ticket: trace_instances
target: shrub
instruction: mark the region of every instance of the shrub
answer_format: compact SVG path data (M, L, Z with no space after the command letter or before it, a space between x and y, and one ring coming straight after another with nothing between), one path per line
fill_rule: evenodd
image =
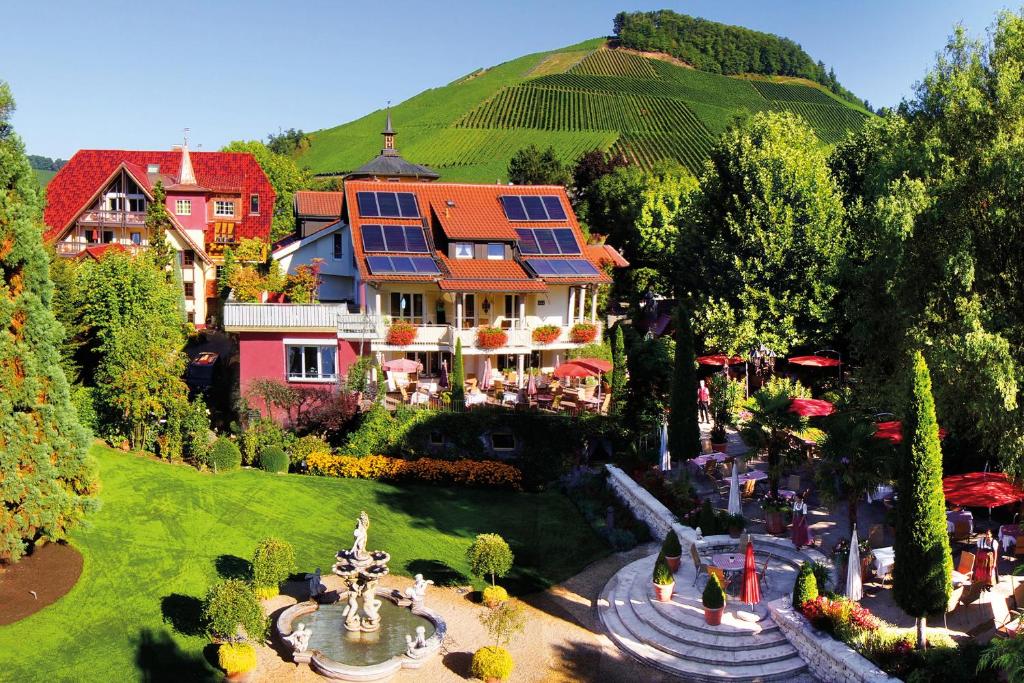
M257 666L257 654L255 649L250 643L224 643L218 647L218 665L229 675L244 673L254 670Z
M402 346L411 344L415 340L417 329L412 323L401 321L396 321L390 325L386 335L386 340L389 345Z
M718 519L714 509L709 498L705 498L703 502L698 520L703 535L708 536L717 534L719 530Z
M670 585L674 583L674 577L670 568L665 558L664 554L659 554L654 565L653 573L652 577L653 583L662 586Z
M350 429L355 419L359 414L359 402L353 391L341 390L335 393L322 392L317 401L297 415L295 427L299 433L306 434L319 435L334 444L339 444Z
M196 464L207 464L210 450L210 444L212 436L208 409L205 402L201 396L197 396L191 403L183 418L182 428L185 456Z
M542 325L533 329L531 336L534 342L540 344L548 344L556 340L559 336L561 332L561 328L556 325Z
M594 341L597 335L597 326L591 323L586 323L582 322L576 324L570 329L569 336L572 342L578 344L588 344Z
M830 571L828 566L822 563L815 561L810 561L811 569L816 581L816 585L819 593L824 592L828 584L830 577Z
M239 639L239 628L243 629L248 639L261 640L265 637L267 629L267 618L260 603L252 589L247 583L238 579L226 579L211 587L205 597L203 608L203 616L209 636L222 641L234 641Z
M242 459L241 453L237 445L232 441L225 437L221 437L216 441L211 450L209 457L210 466L216 471L225 471L236 469L241 465Z
M482 596L483 602L486 605L493 608L509 599L508 593L503 587L494 585L496 586L488 586L484 588Z
M476 347L484 349L492 349L506 346L508 339L507 333L499 328L491 327L482 327L477 330L476 339Z
M473 677L483 680L495 679L504 681L510 677L514 668L514 663L510 654L505 648L493 646L484 646L476 651L473 656L471 666L471 673Z
M492 585L495 585L496 577L504 576L511 568L514 560L514 556L506 541L499 534L479 534L467 550L467 559L469 563L471 572L476 576L483 577L490 574Z
M278 447L286 451L290 436L272 419L264 417L250 422L242 435L241 442L241 450L244 464L249 465L256 464L259 455L266 447Z
M294 550L290 544L282 540L271 537L260 540L255 549L252 562L254 584L263 597L270 591L268 597L272 597L278 593L280 583L284 581L295 568Z
M268 472L279 473L288 472L289 459L286 453L279 446L271 446L263 448L259 456L259 463L261 468Z
M818 596L818 586L811 562L804 562L801 566L797 576L793 591L793 605L798 611L802 611L802 606L807 602L815 600Z
M637 545L638 541L634 533L627 529L613 528L605 528L603 531L603 536L611 547L617 551L629 550Z
M308 435L295 440L292 444L288 452L290 463L295 466L307 461L309 457L314 454L325 455L331 456L331 449L328 443L322 438L316 435Z
M362 457L340 456L316 452L307 457L307 465L312 475L397 481L408 480L428 483L511 488L517 490L521 489L522 475L518 469L510 465L495 461L458 460L454 461L425 458L410 460L374 455Z
M80 424L92 432L96 431L98 425L96 408L94 403L93 388L78 384L71 385L71 401L79 420Z
M680 557L682 553L681 545L675 530L669 530L662 545L661 554L665 557Z
M511 599L503 602L492 608L488 609L486 613L480 615L479 619L497 646L504 646L510 644L513 639L525 629L526 621L526 613L521 603Z
M705 608L710 609L718 609L724 607L726 600L726 595L716 575L710 575L705 586L702 596L702 603Z

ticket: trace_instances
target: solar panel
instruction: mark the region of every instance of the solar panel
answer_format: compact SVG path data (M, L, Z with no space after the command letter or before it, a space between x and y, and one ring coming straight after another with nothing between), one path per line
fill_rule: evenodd
M537 254L541 253L535 234L535 231L531 229L516 229L520 250L524 254Z
M556 196L543 196L541 198L549 219L552 220L562 220L566 219L566 214L563 208L560 198Z
M529 220L539 221L548 219L547 213L540 197L538 196L527 195L521 197L522 202L528 216Z
M429 248L423 228L418 226L374 225L365 225L361 227L363 248L367 252L429 253Z
M507 219L511 221L550 221L559 220L563 221L567 219L567 215L560 197L553 195L506 195L499 198L503 206Z
M375 194L380 211L380 215L384 217L396 217L400 216L399 206L396 194L391 192L379 192Z
M405 233L407 248L409 252L418 253L428 253L429 251L423 228L406 226Z
M419 218L418 204L414 193L378 192L357 192L357 202L360 216L367 217Z
M369 217L381 216L378 208L375 195L377 193L369 192L357 192L357 202L360 216Z
M390 252L405 252L409 250L406 247L406 242L404 226L387 225L383 227L384 238L386 246L386 250Z
M386 251L385 242L381 226L377 225L365 225L361 227L362 235L363 251L373 252L371 251Z
M543 229L538 229L534 231L540 249L540 253L547 255L556 255L561 253L552 231Z
M559 277L592 276L598 275L598 270L588 261L581 259L527 259L525 262L536 275L542 277Z
M554 237L562 254L580 254L580 249L577 240L572 230L568 228L553 229Z
M419 217L418 207L415 195L412 193L397 193L397 199L399 206L399 210L402 217L413 218Z
M413 265L412 259L410 257L400 256L391 256L391 260L394 270L393 272L400 273L415 273L416 271Z
M579 245L574 233L570 228L520 228L516 230L521 253L525 255L537 254L550 255L577 255L581 253Z
M439 270L434 260L428 257L413 257L411 260L417 273L430 274L439 274Z
M393 269L390 258L385 256L369 256L367 259L367 264L370 270L371 274L375 274L393 272Z
M555 274L549 260L528 260L527 263L536 274L540 276L550 276Z
M578 275L598 275L598 271L594 265L588 261L584 260L566 260L573 268Z
M369 256L366 261L372 275L373 274L439 275L440 272L434 260L430 257L384 256Z
M528 219L519 196L502 196L500 198L507 218L512 221L523 221Z
M551 266L554 271L555 275L562 276L575 275L576 272L568 261L559 259L551 260Z

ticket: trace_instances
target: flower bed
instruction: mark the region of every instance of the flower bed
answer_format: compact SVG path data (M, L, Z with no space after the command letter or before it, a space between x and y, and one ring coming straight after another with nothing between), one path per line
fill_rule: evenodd
M346 478L357 478L398 481L405 480L430 483L509 488L520 490L522 477L518 468L496 461L459 460L452 461L427 458L411 460L375 455L361 457L313 453L306 458L310 474Z
M491 327L483 327L478 329L476 339L476 347L484 349L489 349L500 348L506 346L508 339L507 333L499 328Z
M570 339L573 343L582 344L587 344L592 342L596 339L597 333L597 326L591 323L577 323L571 328L569 333Z
M416 327L410 323L406 322L395 322L389 328L387 332L386 339L388 345L403 346L411 344L415 340L416 334Z
M543 325L532 329L532 339L535 343L542 344L548 344L554 342L559 336L561 332L561 327L554 325Z

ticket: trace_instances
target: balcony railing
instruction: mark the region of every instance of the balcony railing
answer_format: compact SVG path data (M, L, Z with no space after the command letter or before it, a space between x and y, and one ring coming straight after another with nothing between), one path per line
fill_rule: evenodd
M81 224L92 225L109 225L144 226L146 214L143 212L137 212L106 210L87 210L79 217L77 222Z
M251 331L266 330L302 330L321 329L325 331L337 331L339 326L339 317L348 313L348 307L344 304L263 304L233 303L229 302L224 305L224 326L229 331L247 330Z
M106 245L118 245L125 248L134 253L138 250L148 248L148 245L135 243L130 241L123 241L115 240L114 242L106 243L91 243L76 241L59 242L55 244L55 251L59 256L72 257L79 255L87 248L92 247L98 247Z

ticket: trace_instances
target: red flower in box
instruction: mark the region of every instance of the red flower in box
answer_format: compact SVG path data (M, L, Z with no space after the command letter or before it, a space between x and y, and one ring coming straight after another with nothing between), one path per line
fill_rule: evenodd
M590 323L576 323L570 330L569 335L572 342L579 344L587 344L592 342L596 339L597 333L597 325Z
M532 339L535 343L542 344L548 344L556 340L559 336L561 332L561 327L554 325L543 325L533 329L532 334Z
M404 346L410 344L415 340L416 334L416 327L410 323L406 322L395 322L389 328L387 332L386 339L387 345Z
M507 333L498 328L490 327L482 327L478 329L476 339L476 346L483 349L491 349L503 347L507 344L508 338Z

